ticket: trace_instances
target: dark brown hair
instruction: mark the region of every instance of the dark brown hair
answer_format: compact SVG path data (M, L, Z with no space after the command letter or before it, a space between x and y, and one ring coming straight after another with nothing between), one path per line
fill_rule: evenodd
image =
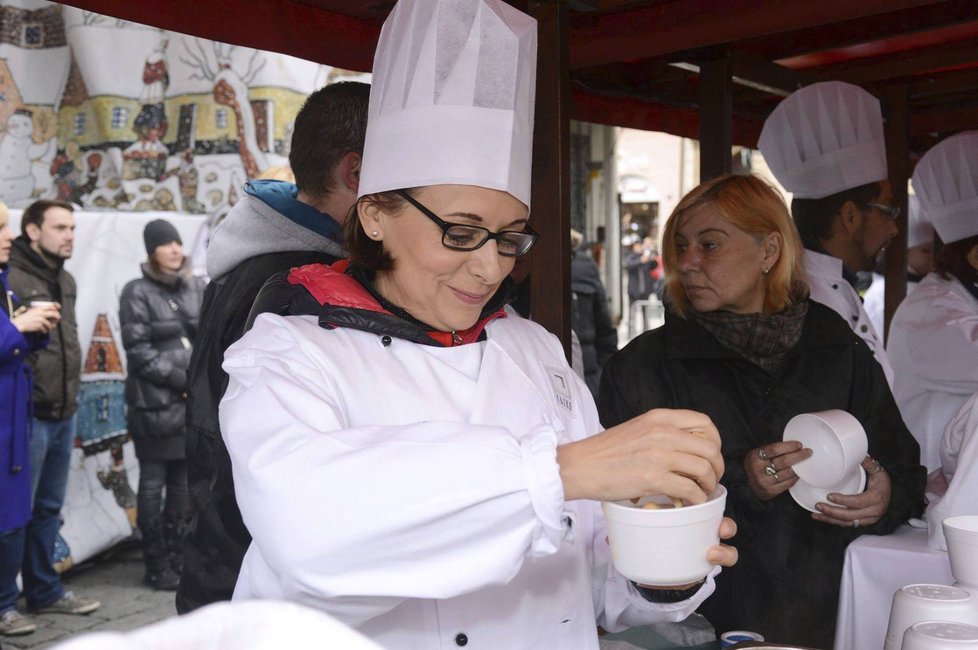
M57 200L39 200L30 205L23 211L21 219L21 231L22 235L27 236L27 226L33 224L40 228L42 227L46 211L55 207L66 209L70 212L74 211L73 206L68 202Z
M978 283L978 271L967 260L968 253L973 247L978 246L978 234L971 237L944 245L935 256L935 271L946 280L953 276L964 282Z
M393 269L394 261L384 248L382 242L370 238L364 230L358 215L360 204L372 204L385 213L395 215L403 211L408 203L395 190L364 195L354 204L344 224L344 243L351 262L371 271L385 271ZM408 188L402 190L413 197L420 188Z
M367 111L370 88L368 84L357 82L340 82L325 86L310 95L295 118L289 160L298 189L316 199L326 198L333 189L332 172L344 156L351 152L362 154L363 150L367 119Z
M883 190L879 181L859 186L819 199L811 199L793 198L791 205L791 212L804 248L811 250L822 250L821 240L829 240L832 236L833 223L846 201L853 201L861 210L868 203L878 198Z

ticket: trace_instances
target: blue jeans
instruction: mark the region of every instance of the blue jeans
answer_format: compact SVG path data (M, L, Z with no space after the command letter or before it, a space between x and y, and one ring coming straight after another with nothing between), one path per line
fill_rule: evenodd
M51 421L35 419L33 423L33 435L30 445L32 476L32 517L27 527L22 568L24 584L24 593L29 610L41 608L61 598L65 594L59 575L53 566L53 557L56 538L61 525L60 514L65 496L72 448L75 435L75 417L64 420Z
M16 577L20 570L24 555L24 547L26 527L0 532L0 615L9 610L14 609L19 593L16 583Z

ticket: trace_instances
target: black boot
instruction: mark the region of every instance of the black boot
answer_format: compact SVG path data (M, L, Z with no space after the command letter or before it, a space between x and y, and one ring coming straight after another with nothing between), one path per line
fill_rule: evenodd
M183 539L187 526L187 518L174 518L167 515L164 520L164 536L169 566L178 576L183 574Z
M162 518L157 518L140 526L142 531L143 543L144 561L146 568L144 583L155 589L167 591L175 591L179 584L179 577L170 567L167 551Z

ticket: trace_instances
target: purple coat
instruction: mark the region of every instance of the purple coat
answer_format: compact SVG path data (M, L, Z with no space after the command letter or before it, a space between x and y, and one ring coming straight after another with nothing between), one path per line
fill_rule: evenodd
M0 271L0 286L3 294L0 298L0 496L0 532L15 529L26 525L31 516L29 442L31 433L32 413L32 388L30 367L24 362L31 352L47 344L47 337L26 336L13 325L8 314L8 295L12 298L7 280L7 270L3 267Z

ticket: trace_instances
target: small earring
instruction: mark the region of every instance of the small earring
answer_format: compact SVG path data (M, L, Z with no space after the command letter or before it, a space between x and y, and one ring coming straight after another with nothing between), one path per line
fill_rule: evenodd
M766 275L768 274L770 269L768 268L764 268L762 271L762 273Z
M372 238L376 238L379 236L379 232L375 230L371 232L371 236Z

